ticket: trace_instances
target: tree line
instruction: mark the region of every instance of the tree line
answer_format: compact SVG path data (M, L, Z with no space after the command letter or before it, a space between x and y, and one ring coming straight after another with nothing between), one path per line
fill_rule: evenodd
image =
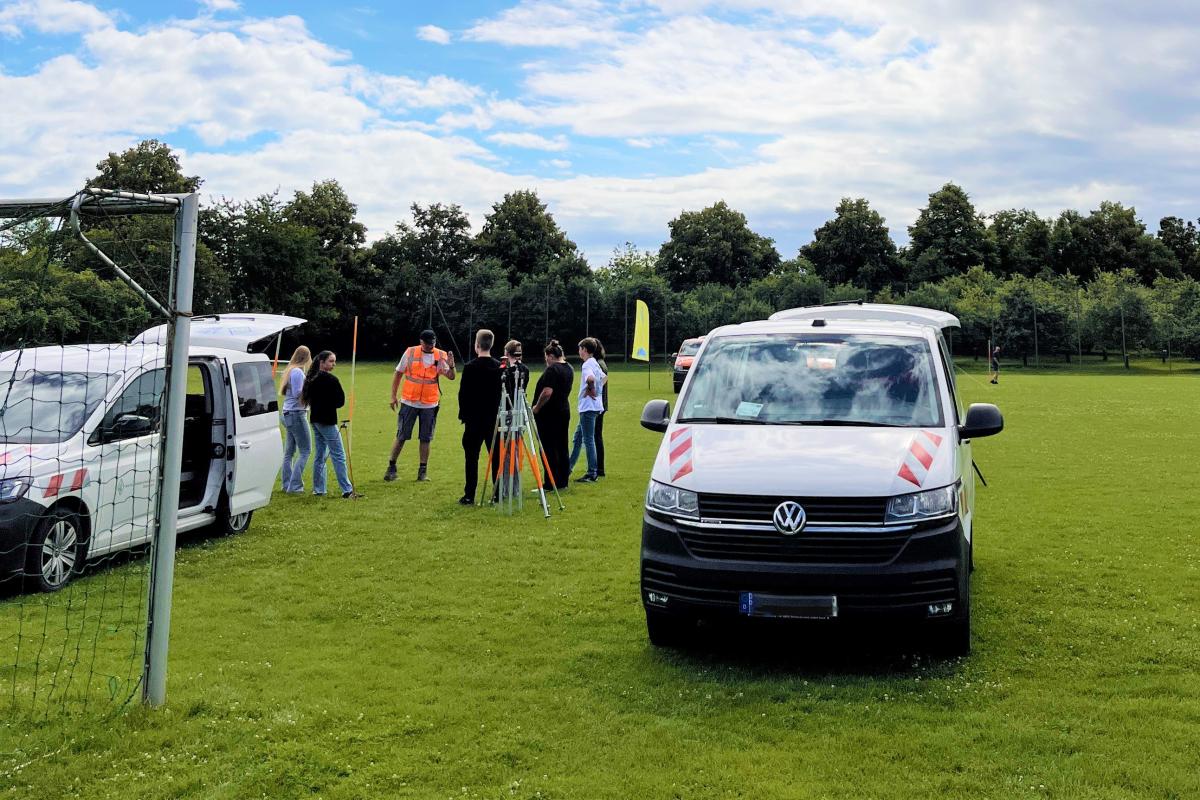
M933 192L909 229L909 245L897 248L882 216L863 198L845 198L794 257L784 259L771 239L751 230L744 215L721 201L670 221L666 240L656 251L620 246L604 266L593 269L533 191L515 190L493 204L476 233L459 205L436 203L410 206L411 217L371 243L351 199L335 180L324 180L285 199L274 191L246 201L219 200L202 207L197 253L195 310L198 314L248 310L304 316L303 340L312 346L347 350L353 317L360 321L360 355L392 357L432 326L447 346L469 353L471 332L481 326L531 346L553 336L569 344L585 335L599 336L611 352L623 352L632 333L632 303L641 298L652 306L652 347L670 352L686 336L699 335L721 324L762 318L781 308L857 299L935 307L957 314L964 324L955 341L956 352L980 354L991 340L1013 356L1165 350L1200 358L1200 234L1192 221L1166 216L1152 234L1132 209L1108 200L1086 215L1069 209L1050 219L1024 208L979 214L962 188L950 183ZM0 344L122 340L153 321L145 306L72 237L45 224L31 223L0 239ZM168 219L137 217L89 222L88 236L160 295L165 295L170 236ZM163 143L150 140L101 161L88 185L149 193L197 191L202 177L183 175L177 156Z

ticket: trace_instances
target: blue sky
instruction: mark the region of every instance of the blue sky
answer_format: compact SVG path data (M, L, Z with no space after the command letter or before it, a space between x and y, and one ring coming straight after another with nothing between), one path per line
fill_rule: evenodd
M1135 206L1152 231L1164 214L1200 217L1200 4L1067 1L948 4L934 0L845 0L835 6L810 0L522 0L440 3L191 2L0 0L0 197L70 194L105 154L152 136L170 142L210 195L243 198L279 189L284 195L327 177L341 180L374 237L387 232L414 202L459 202L478 226L491 204L513 189L534 188L595 265L626 240L653 250L678 212L726 199L791 257L844 196L865 196L885 217L899 243L929 194L949 180L964 186L981 212L1024 206L1049 215L1070 207L1086 212L1107 199Z

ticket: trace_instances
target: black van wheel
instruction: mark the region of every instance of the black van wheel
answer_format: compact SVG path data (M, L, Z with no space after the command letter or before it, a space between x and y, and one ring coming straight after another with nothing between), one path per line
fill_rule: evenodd
M253 515L253 511L249 511L238 514L230 514L228 495L222 490L216 511L216 517L213 527L219 535L225 536L242 533L247 530L250 525Z
M68 584L82 569L87 553L87 539L82 521L78 515L60 507L51 511L45 516L31 539L27 550L26 573L29 588L44 592L58 591Z
M696 624L693 620L665 614L647 611L646 616L647 633L651 644L657 647L678 647L687 643Z

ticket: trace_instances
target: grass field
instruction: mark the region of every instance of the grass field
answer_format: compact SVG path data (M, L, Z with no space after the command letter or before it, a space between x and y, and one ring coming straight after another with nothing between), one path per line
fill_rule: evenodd
M277 497L242 536L194 541L179 551L167 708L107 718L92 712L0 721L0 798L199 798L299 797L530 798L1191 798L1200 796L1200 523L1196 465L1200 447L1195 375L1012 371L990 387L979 371L959 379L967 401L996 401L1009 429L975 448L990 488L980 490L974 584L975 652L966 660L941 662L899 651L839 645L804 628L733 639L693 652L660 652L646 643L637 585L641 503L657 436L637 426L641 405L652 396L673 397L664 373L648 391L645 372L615 372L606 427L609 478L569 490L566 511L545 522L533 508L510 520L489 509L459 508L461 455L452 400L442 412L427 484L416 484L416 448L405 451L397 484L381 482L394 418L386 405L388 366L359 368L355 466L362 500ZM11 630L20 600L0 602L0 638Z

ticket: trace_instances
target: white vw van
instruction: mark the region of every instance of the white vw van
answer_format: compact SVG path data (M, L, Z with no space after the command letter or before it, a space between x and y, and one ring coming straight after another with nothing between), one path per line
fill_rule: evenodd
M939 651L961 655L970 649L970 573L975 492L970 440L999 433L1004 423L996 406L976 403L965 411L958 397L950 354L941 329L960 325L953 315L925 308L853 303L779 311L768 320L722 327L709 333L687 377L674 414L665 400L650 401L643 411L642 426L664 433L646 495L641 556L641 589L650 640L659 645L676 643L700 618L718 616L841 619L889 617L927 623Z
M58 590L82 571L87 560L149 542L154 528L159 475L161 404L165 381L165 326L146 331L128 344L45 347L0 353L0 582L9 587L19 581L42 591ZM194 318L191 329L178 528L180 532L215 524L227 533L246 530L254 510L267 505L281 464L282 448L278 427L278 397L267 356L249 351L305 320L273 315L235 314Z

